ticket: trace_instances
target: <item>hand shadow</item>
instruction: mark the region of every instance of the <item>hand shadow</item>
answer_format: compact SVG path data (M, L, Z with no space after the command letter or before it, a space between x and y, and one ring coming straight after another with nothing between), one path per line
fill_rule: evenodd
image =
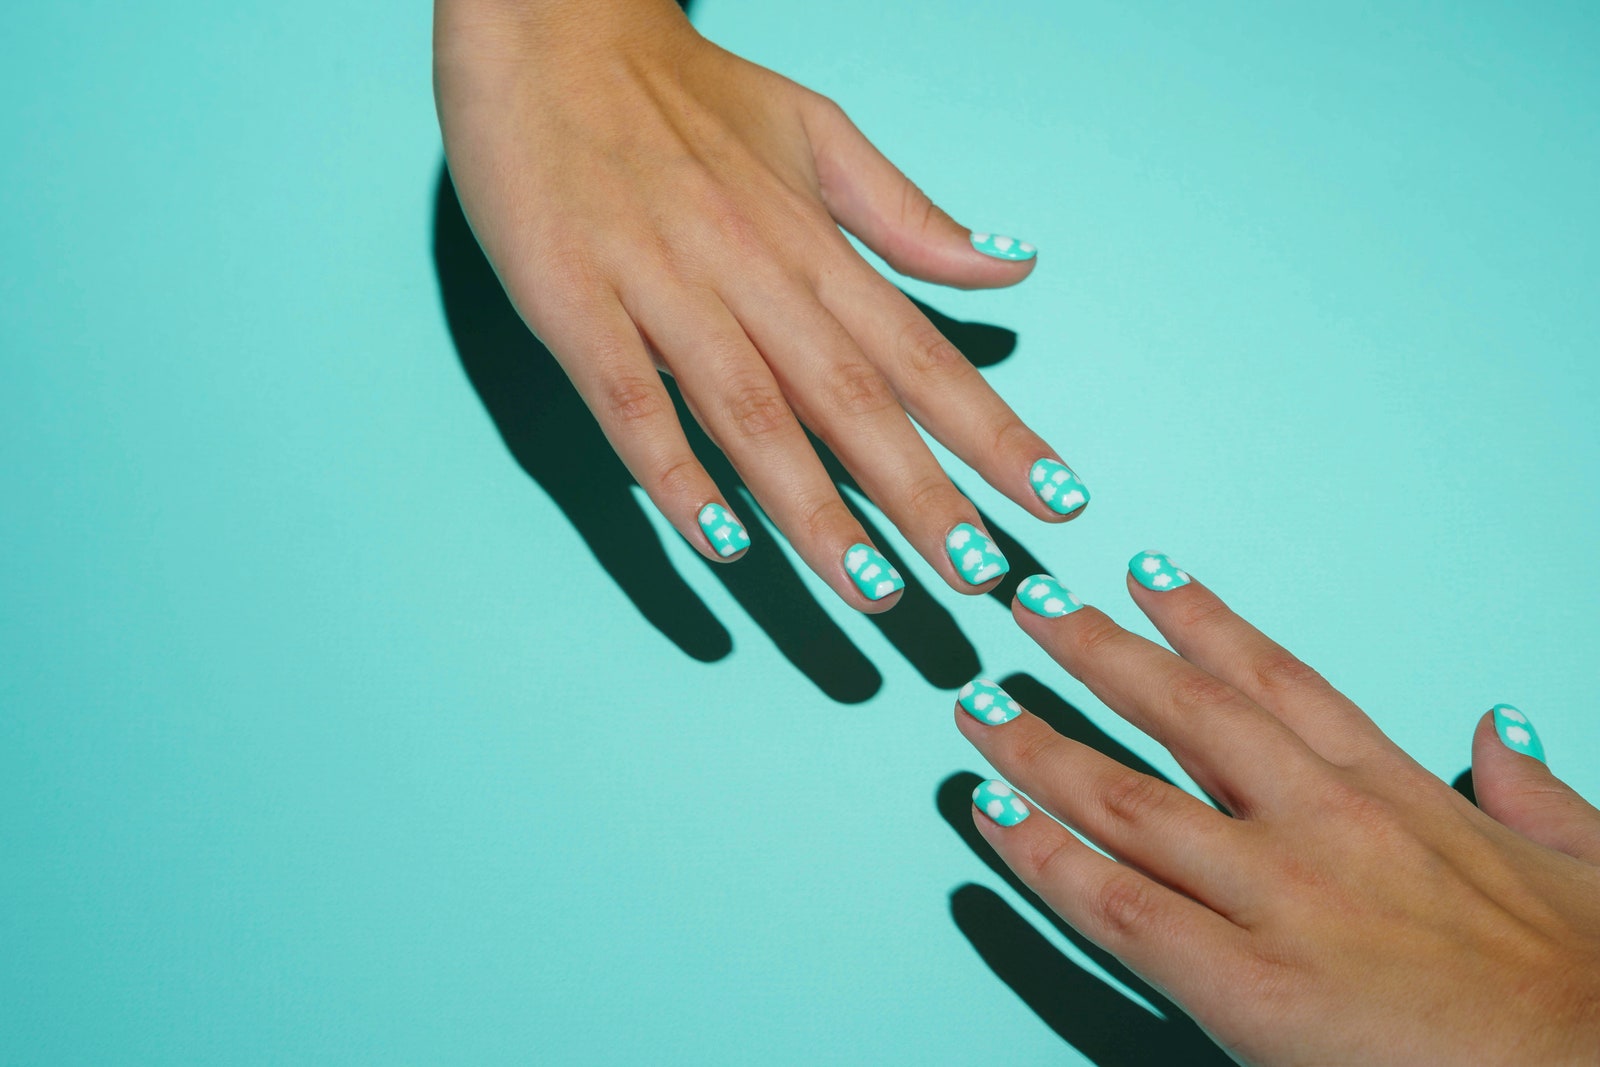
M937 788L936 803L941 815L974 853L1074 945L1110 975L1156 1008L1158 1015L1062 953L996 892L973 883L962 885L951 894L950 907L955 924L994 973L1014 991L1045 1024L1098 1067L1143 1067L1150 1064L1180 1064L1196 1067L1230 1065L1234 1062L1178 1007L1107 952L1073 929L1017 878L979 834L972 822L971 795L980 777L964 771L950 776ZM1082 713L1029 675L1015 674L1000 682L1005 690L1060 733L1089 746L1135 770L1164 779L1153 767L1099 729Z
M636 485L550 352L527 328L510 303L467 224L446 169L441 166L434 211L433 254L445 314L463 369L515 460L553 499L589 546L599 564L646 619L686 654L703 662L720 660L733 650L730 634L672 565L636 492ZM827 696L844 703L864 702L881 687L881 674L808 591L784 552L758 521L750 521L751 549L736 565L705 564L781 653ZM893 611L869 617L891 643L934 686L954 689L979 672L978 654L951 617L909 570L845 493L870 536L907 578L903 600ZM979 367L994 364L1015 350L1016 334L996 326L959 322L919 303L924 314ZM729 463L701 430L667 380L690 443L714 480L731 497L744 496L749 517L759 511ZM1008 534L985 515L985 524L1019 576L1044 569ZM828 450L813 442L839 486L859 495L859 489ZM1018 578L1010 576L991 594L1008 606Z

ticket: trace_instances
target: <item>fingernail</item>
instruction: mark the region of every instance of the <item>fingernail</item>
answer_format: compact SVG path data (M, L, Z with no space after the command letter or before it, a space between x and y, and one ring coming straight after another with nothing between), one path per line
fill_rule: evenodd
M729 557L749 547L750 539L747 530L726 507L716 503L708 503L700 511L697 518L703 532L714 551L721 557Z
M980 783L973 792L973 804L996 824L1005 827L1016 825L1026 819L1030 813L1028 808L1009 785L997 780L987 780Z
M1067 589L1054 577L1047 575L1036 575L1026 579L1019 585L1016 595L1023 607L1035 614L1049 618L1060 617L1080 609L1083 605L1082 601Z
M1514 706L1506 704L1498 704L1493 707L1495 729L1500 740L1508 749L1529 756L1546 763L1545 751L1534 727L1526 715Z
M1192 576L1177 567L1166 554L1148 550L1135 555L1129 562L1129 570L1138 583L1147 589L1158 591L1164 591L1190 584Z
M1022 710L1018 702L997 684L986 679L976 679L963 686L958 695L958 704L974 718L988 725L998 725L1016 718Z
M1064 515L1072 513L1083 507L1089 501L1089 493L1083 483L1070 468L1050 458L1041 458L1034 463L1030 471L1030 481L1034 492L1044 504L1054 512Z
M945 545L952 565L965 581L977 586L1009 572L1008 562L989 537L969 523L961 523L952 529L946 538Z
M970 241L974 249L990 257L1011 261L1019 261L1033 259L1037 253L1037 248L1031 243L1020 241L1012 237L987 233L971 232Z
M877 550L866 544L860 542L846 551L844 558L845 567L862 594L872 601L880 600L903 588L904 582L900 574Z

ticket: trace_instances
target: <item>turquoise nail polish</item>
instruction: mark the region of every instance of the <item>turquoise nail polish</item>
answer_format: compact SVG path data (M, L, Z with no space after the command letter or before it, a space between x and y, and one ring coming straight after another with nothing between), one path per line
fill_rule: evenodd
M970 241L974 249L990 257L1011 261L1021 261L1035 258L1038 249L1032 244L1007 236L976 232L971 232Z
M1063 586L1054 577L1047 575L1036 575L1026 579L1019 585L1016 595L1019 602L1032 613L1049 618L1061 617L1080 609L1083 605L1081 600Z
M1056 513L1064 515L1072 513L1083 507L1089 501L1089 493L1083 483L1072 470L1063 464L1048 458L1041 458L1034 463L1030 471L1030 482L1034 492L1045 505Z
M969 523L962 523L953 528L946 537L945 546L952 565L965 581L973 585L980 585L1009 572L1009 564L989 537Z
M976 679L963 686L958 695L958 704L974 718L988 725L998 725L1016 718L1022 710L1019 704L997 684L986 679Z
M996 824L1005 827L1016 825L1028 817L1031 811L1007 784L996 780L985 780L973 791L973 804Z
M698 522L710 545L720 557L729 557L749 547L750 539L745 528L726 507L716 503L708 503L698 513Z
M1190 584L1192 579L1188 573L1176 567L1167 555L1155 551L1144 551L1134 556L1129 563L1129 571L1140 585L1153 591L1164 591Z
M873 601L881 600L905 586L900 574L877 550L866 544L862 543L852 546L844 555L845 568L863 595Z
M1529 756L1546 763L1545 751L1536 731L1528 717L1514 706L1506 704L1496 704L1493 709L1495 729L1500 740L1508 749Z

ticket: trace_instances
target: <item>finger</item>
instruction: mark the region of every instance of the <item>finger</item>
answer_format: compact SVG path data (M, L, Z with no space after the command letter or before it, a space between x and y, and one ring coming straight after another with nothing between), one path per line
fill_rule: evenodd
M1089 747L1060 735L1042 720L1024 711L999 685L980 678L959 692L956 715L958 729L1004 777L1052 814L1116 857L1226 916L1233 916L1247 903L1254 880L1242 825L1166 782L1121 765Z
M986 781L975 790L972 816L979 832L1020 879L1077 931L1120 958L1155 987L1202 1013L1218 975L1243 955L1245 932L1208 908L1089 848L1061 825L1044 816L1029 817L1028 803L1002 782Z
M1373 755L1397 751L1379 728L1357 707L1308 666L1233 612L1222 600L1161 553L1147 550L1134 556L1129 564L1128 585L1134 600L1182 658L1232 686L1284 723L1325 759L1346 767Z
M768 363L783 392L801 418L831 450L866 495L954 590L974 595L989 591L1008 571L1010 566L981 525L983 521L975 506L953 484L911 422L886 381L860 350L851 336L802 281L753 272L746 278L752 284L729 293L729 304Z
M1029 428L993 389L979 371L903 293L852 254L853 262L845 261L817 279L818 294L886 378L902 406L926 430L997 489L1040 519L1059 523L1080 515L1089 499L1088 489L1051 446Z
M813 97L803 114L812 145L822 197L834 218L900 273L939 284L965 288L990 288L1015 284L1031 273L1037 250L1028 242L990 233L972 233L936 206L866 139L839 107L825 98Z
M1472 781L1479 808L1498 821L1534 841L1592 864L1600 864L1600 812L1552 773L1544 761L1543 744L1527 715L1511 705L1497 705L1480 719L1473 738Z
M1292 731L1237 690L1171 652L1123 629L1096 608L1085 607L1055 579L1043 574L1022 581L1013 604L1013 614L1022 628L1070 673L1085 683L1106 705L1167 748L1201 787L1239 817L1284 804L1326 766Z
M676 412L638 330L619 303L597 302L572 318L582 327L560 326L551 332L550 348L594 416L613 449L662 514L708 559L729 563L741 557L750 544L748 533L688 444Z
M762 508L787 537L798 554L847 603L864 612L885 611L897 603L904 580L868 541L864 530L845 505L784 398L773 375L727 307L709 291L666 285L657 280L624 299L651 343L673 375L690 410L729 459Z

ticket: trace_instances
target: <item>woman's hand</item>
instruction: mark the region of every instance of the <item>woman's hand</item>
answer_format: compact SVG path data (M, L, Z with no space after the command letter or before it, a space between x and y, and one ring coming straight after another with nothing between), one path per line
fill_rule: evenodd
M1600 1061L1600 814L1550 773L1529 717L1503 704L1481 717L1473 743L1473 779L1481 811L1404 754L1351 702L1158 553L1141 553L1129 566L1132 595L1178 654L1129 633L1046 577L1024 580L1013 608L1020 625L1113 710L1161 742L1228 813L1056 733L988 682L963 689L956 713L959 729L1026 799L999 782L986 782L974 793L976 827L1003 860L1067 922L1118 957L1181 1005L1235 1058L1250 1064L1593 1064ZM1027 817L1035 804L1116 857L1108 860L1048 817Z
M951 483L913 426L913 418L995 486L1042 520L1070 519L1088 499L1082 483L906 298L857 254L839 230L844 227L908 276L968 288L1013 285L1032 271L1033 247L1009 238L970 234L936 207L874 149L832 102L704 41L670 0L438 0L435 31L435 86L450 172L472 226L521 316L561 362L622 460L668 520L709 559L735 559L748 543L742 526L689 447L657 370L672 374L692 411L796 550L847 602L862 610L884 610L898 599L901 582L841 499L801 427L808 427L832 449L875 503L952 587L968 594L992 590L1006 568L974 507Z

